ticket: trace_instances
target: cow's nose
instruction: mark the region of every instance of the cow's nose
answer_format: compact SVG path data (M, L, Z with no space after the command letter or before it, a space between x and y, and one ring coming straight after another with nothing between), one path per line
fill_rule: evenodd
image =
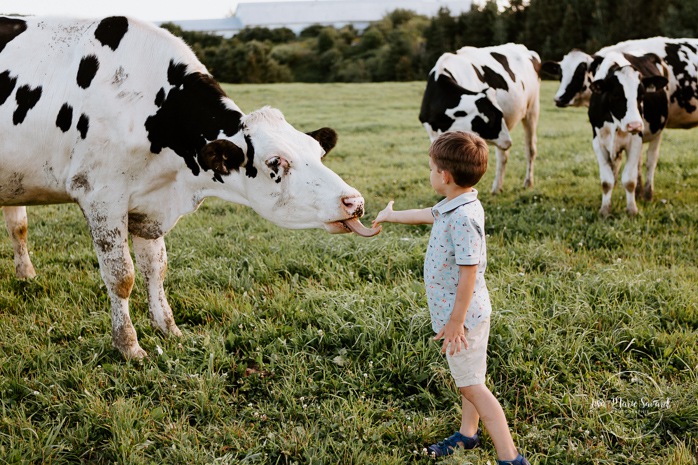
M342 198L342 203L346 212L352 217L359 217L363 216L364 212L364 197L358 195L351 196Z
M631 122L629 123L628 123L626 128L627 132L635 134L640 133L643 131L643 123L641 122Z

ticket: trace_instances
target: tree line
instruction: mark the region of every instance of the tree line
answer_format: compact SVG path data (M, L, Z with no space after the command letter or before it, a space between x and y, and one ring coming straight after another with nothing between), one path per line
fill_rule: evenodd
M442 9L432 19L407 10L395 10L360 32L351 26L339 28L316 25L307 28L297 35L289 29L247 28L231 38L197 32L188 32L171 23L161 25L185 40L212 74L220 81L229 83L410 81L424 79L440 55L464 46L482 47L510 42L521 43L538 52L543 60L558 60L571 49L576 48L592 53L602 47L624 40L657 36L678 37L698 37L698 1L687 0L510 0L505 8L498 6L496 0L487 0L484 4L459 15L452 15L448 9Z

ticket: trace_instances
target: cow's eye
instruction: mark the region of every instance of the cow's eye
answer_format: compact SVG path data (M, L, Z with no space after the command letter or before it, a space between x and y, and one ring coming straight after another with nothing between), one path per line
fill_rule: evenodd
M264 161L269 170L269 175L271 179L278 183L281 181L282 177L286 175L290 169L290 165L287 159L281 156L273 156Z

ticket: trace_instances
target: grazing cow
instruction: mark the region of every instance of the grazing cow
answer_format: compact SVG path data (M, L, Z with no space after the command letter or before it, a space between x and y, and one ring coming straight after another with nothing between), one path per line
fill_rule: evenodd
M509 43L505 45L481 48L463 47L456 53L446 53L440 57L429 75L419 117L431 140L448 131L466 131L476 133L496 147L496 172L491 193L501 192L510 147L512 143L509 131L521 120L524 129L527 166L524 187L532 187L534 183L534 161L537 153L536 144L536 130L539 116L540 64L539 56L522 45Z
M263 217L285 228L323 228L332 234L353 231L367 236L378 232L362 227L358 219L364 212L364 198L320 161L336 142L336 132L326 127L305 135L292 127L278 110L267 107L245 115L223 91L184 42L153 25L125 17L110 17L96 20L30 17L0 17L0 202L14 247L16 272L20 278L35 276L27 251L27 228L26 205L77 202L86 217L110 300L113 344L127 359L145 357L129 315L128 301L134 282L134 268L126 237L131 234L137 264L146 281L151 323L165 334L180 335L163 289L167 259L163 237L183 215L196 210L206 197L216 197L251 207Z
M635 201L636 188L640 188L639 168L641 164L642 142L649 142L645 196L651 198L654 173L658 158L661 134L667 122L669 105L667 92L665 88L668 82L668 70L663 60L654 53L627 53L609 52L601 62L590 87L592 91L588 113L593 132L593 147L598 160L603 194L600 214L605 217L609 215L611 207L611 195L620 166L621 152L625 150L627 158L621 179L626 191L627 212L634 216L638 211Z

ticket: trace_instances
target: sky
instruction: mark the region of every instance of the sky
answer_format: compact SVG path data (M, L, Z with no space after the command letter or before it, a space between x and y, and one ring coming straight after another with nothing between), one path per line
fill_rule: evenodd
M230 15L234 10L239 2L234 0L71 0L0 0L0 14L9 14L14 13L21 14L96 17L112 15L126 15L149 21L159 21L193 19L205 19L222 18ZM253 0L257 2L266 0Z

